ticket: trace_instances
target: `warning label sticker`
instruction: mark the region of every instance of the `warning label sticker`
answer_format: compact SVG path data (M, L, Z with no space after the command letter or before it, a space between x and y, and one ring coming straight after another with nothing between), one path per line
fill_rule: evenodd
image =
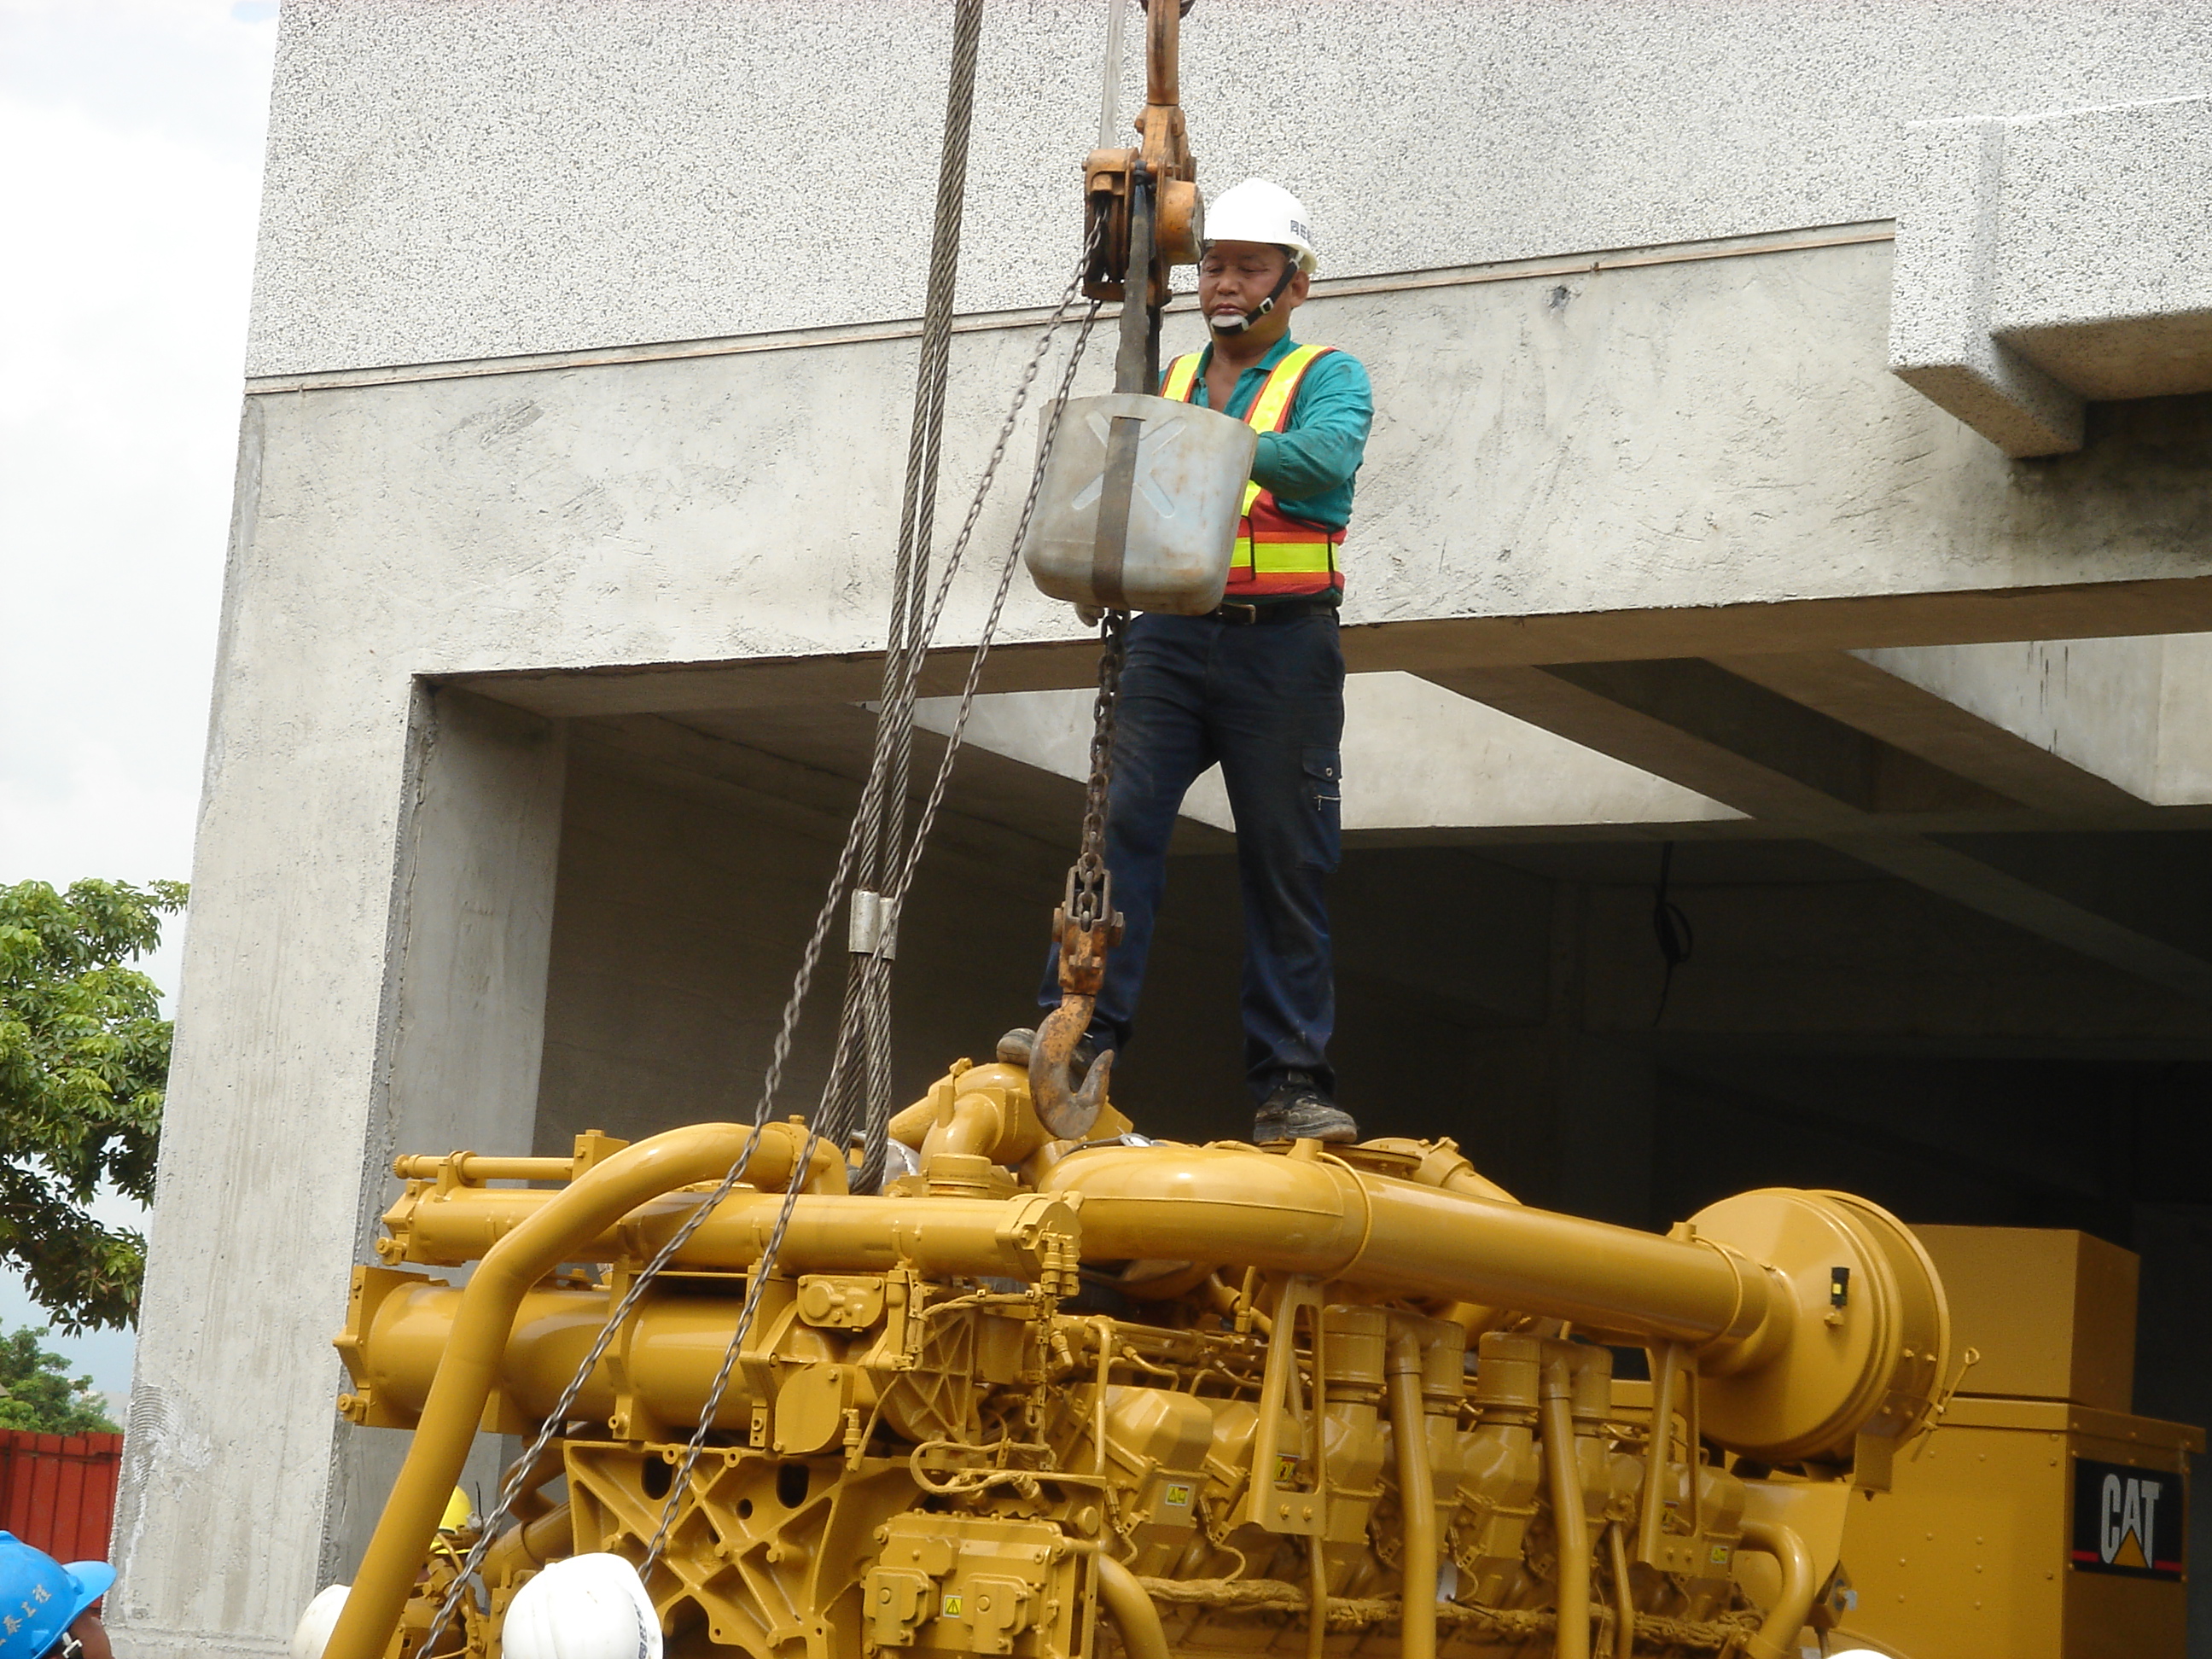
M2069 1563L2077 1571L2173 1580L2182 1577L2185 1556L2185 1505L2181 1476L2175 1474L2079 1459L2075 1460L2073 1518Z

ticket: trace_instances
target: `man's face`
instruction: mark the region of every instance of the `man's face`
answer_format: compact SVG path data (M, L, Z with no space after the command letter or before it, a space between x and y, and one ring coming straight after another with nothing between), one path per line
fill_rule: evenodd
M1281 247L1264 243L1223 241L1210 246L1199 266L1199 293L1201 310L1212 327L1224 323L1232 327L1273 292L1292 256ZM1299 271L1276 302L1275 311L1255 330L1263 331L1279 317L1286 327L1289 313L1305 299L1310 281L1306 273Z

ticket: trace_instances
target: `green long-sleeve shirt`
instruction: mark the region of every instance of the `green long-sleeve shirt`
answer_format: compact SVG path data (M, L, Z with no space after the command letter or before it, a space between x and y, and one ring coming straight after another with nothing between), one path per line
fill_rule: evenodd
M1363 364L1340 349L1315 360L1302 378L1284 431L1260 435L1251 477L1273 493L1282 511L1294 517L1340 531L1350 522L1356 479L1372 423L1372 386ZM1297 344L1287 334L1255 366L1241 372L1224 413L1240 419L1247 414L1271 371ZM1201 354L1191 401L1210 407L1206 379L1213 349L1210 343Z

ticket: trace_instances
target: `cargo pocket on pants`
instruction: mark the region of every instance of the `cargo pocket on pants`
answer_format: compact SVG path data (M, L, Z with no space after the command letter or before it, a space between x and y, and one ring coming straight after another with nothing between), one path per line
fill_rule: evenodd
M1302 751L1304 795L1312 816L1309 823L1316 836L1307 847L1304 861L1324 871L1334 871L1340 858L1341 786L1340 751L1334 748L1310 748Z

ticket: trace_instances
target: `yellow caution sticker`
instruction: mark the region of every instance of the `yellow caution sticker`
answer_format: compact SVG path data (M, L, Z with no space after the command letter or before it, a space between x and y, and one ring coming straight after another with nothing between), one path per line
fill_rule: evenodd
M1192 1502L1192 1489L1188 1485L1169 1484L1164 1490L1164 1503L1169 1506L1188 1508Z
M1717 1566L1728 1566L1731 1555L1730 1547L1722 1544L1716 1544L1711 1547L1709 1558L1711 1565Z
M964 1596L957 1593L948 1593L942 1595L941 1617L950 1620L957 1620L963 1617Z
M1278 1453L1275 1483L1278 1486L1296 1486L1299 1480L1302 1460L1296 1455Z

